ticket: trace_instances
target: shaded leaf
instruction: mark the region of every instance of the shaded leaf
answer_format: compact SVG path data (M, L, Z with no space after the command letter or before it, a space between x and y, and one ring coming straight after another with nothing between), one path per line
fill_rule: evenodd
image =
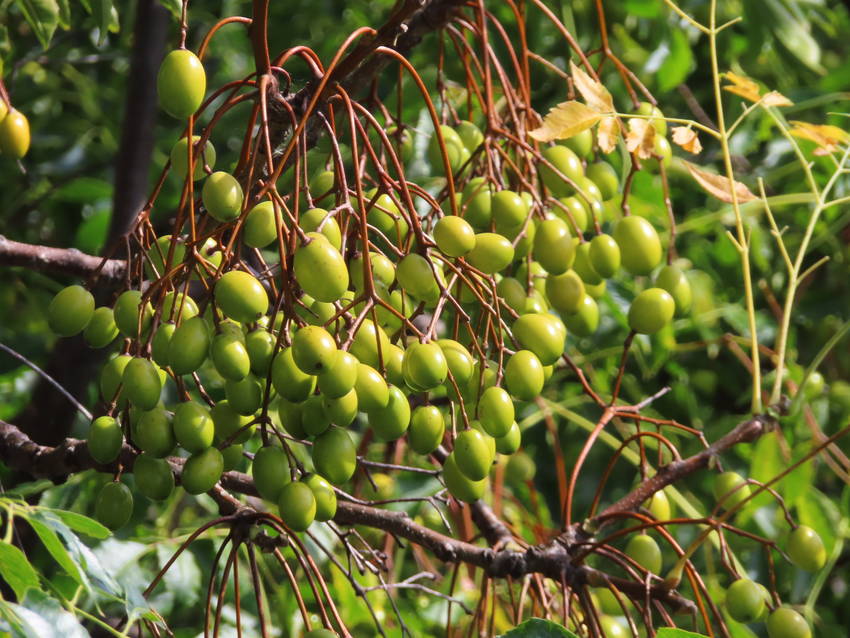
M576 65L571 61L570 63L573 80L576 88L582 96L589 107L602 113L610 113L614 111L613 100L611 94L604 85Z
M732 198L730 186L730 181L724 176L709 172L689 162L683 162L691 175L703 189L716 198L726 203L732 203ZM742 203L758 199L745 185L735 180L734 187L738 202Z
M0 541L0 576L5 580L15 593L18 600L23 599L25 593L28 588L40 588L38 575L23 552L17 547L5 542Z
M701 152L702 146L699 140L697 132L689 127L680 126L672 128L672 136L673 142L681 147L690 153L697 154Z
M693 67L693 55L689 41L683 29L674 29L670 32L669 47L669 53L659 68L656 75L660 91L665 92L684 82Z
M577 101L571 101L562 103L551 109L544 119L540 127L529 132L530 136L539 142L548 142L563 139L567 139L593 126L603 117L600 113Z
M56 0L15 0L24 17L31 27L43 48L47 49L53 34L58 26L60 18L60 10Z
M575 634L560 625L550 621L538 618L533 618L525 621L513 629L502 635L500 638L577 638Z
M54 560L80 585L84 584L85 579L81 569L71 557L67 550L60 540L56 533L41 521L34 517L29 517L28 522Z
M52 632L46 635L62 636L64 638L89 638L89 633L71 613L63 608L59 601L40 591L34 590L29 590L23 602L24 606L30 611L37 614L51 625Z
M70 528L75 531L99 539L105 539L111 535L110 530L97 521L78 513L70 511L58 509L48 510L55 515Z

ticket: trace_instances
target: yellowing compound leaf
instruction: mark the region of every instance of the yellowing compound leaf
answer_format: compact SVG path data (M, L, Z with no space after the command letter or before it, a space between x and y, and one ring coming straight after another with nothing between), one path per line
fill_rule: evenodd
M709 172L700 167L689 162L685 161L684 164L691 175L700 186L710 194L721 201L728 203L732 203L732 197L729 179L723 176ZM735 180L734 187L738 202L742 203L758 199L745 185Z
M545 117L540 127L529 132L530 136L537 141L544 142L567 139L593 126L603 117L600 113L577 101L568 101L553 107Z
M629 152L636 153L640 159L647 159L651 158L654 150L654 146L656 130L649 119L631 118L628 122L629 130L626 137L626 145Z
M597 129L597 140L599 147L602 152L607 154L612 152L616 149L619 132L619 124L617 119L612 116L606 116L601 120Z
M756 82L747 77L738 75L730 71L724 74L724 78L733 84L722 87L729 92L738 95L743 98L756 103L760 98L760 90Z
M798 121L790 121L793 127L790 132L793 136L814 142L819 147L813 152L817 155L825 155L830 154L836 151L841 143L846 144L850 139L850 134L838 127L831 125L819 125Z
M571 60L570 64L574 85L590 108L602 113L610 113L614 112L613 100L611 95L604 85L599 81L594 79L587 73L576 65Z
M672 136L673 142L681 147L690 153L697 154L701 152L702 147L696 131L688 127L681 126L672 128Z
M768 106L775 106L779 107L788 106L792 106L793 102L777 91L771 91L762 98L763 105Z

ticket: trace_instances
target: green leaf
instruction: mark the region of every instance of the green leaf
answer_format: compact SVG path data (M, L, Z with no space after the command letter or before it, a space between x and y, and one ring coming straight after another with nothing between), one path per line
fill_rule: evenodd
M0 541L0 575L9 585L15 593L18 600L23 599L25 593L28 588L40 588L38 575L23 552L16 546Z
M547 620L537 618L533 618L525 621L505 634L500 638L577 638L576 635L560 625Z
M659 91L665 92L675 87L686 79L693 67L693 56L686 32L682 29L675 29L670 32L669 47L669 53L659 68L657 75Z
M44 49L48 48L50 41L55 30L59 23L60 17L60 11L56 0L15 0L24 17L29 24Z
M78 584L84 585L85 577L79 565L74 561L66 548L62 543L56 533L40 520L34 517L29 517L28 522L52 557Z
M57 0L59 8L59 25L64 29L70 29L71 25L71 13L69 0Z
M664 627L659 629L656 635L659 638L706 638L705 634L701 634L683 630L676 628Z
M174 17L178 19L181 17L182 9L182 4L181 0L160 0L160 4L166 8Z
M108 32L117 32L119 28L118 16L113 4L112 0L94 0L92 4L94 14L98 21L99 36L98 41L98 46L104 45Z
M63 608L59 601L43 592L35 590L29 590L22 604L30 611L37 614L43 619L48 622L51 628L51 633L44 635L62 636L66 638L89 638L89 633L79 622L75 616Z
M75 531L99 539L105 539L111 535L110 530L97 521L78 513L70 511L58 509L50 509L49 511L56 515L60 519L70 528Z

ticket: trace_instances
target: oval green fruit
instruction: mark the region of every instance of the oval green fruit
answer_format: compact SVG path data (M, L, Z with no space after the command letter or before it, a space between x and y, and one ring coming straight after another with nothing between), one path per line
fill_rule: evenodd
M180 119L186 118L195 113L202 103L206 89L206 76L202 63L194 53L185 49L178 49L170 52L162 62L157 75L157 90L160 106L173 117Z
M438 220L433 230L433 236L438 248L446 255L452 257L460 257L466 255L475 247L476 241L475 231L468 221L463 218L451 215L447 215Z
M518 193L508 190L502 190L495 193L492 197L491 207L492 217L495 222L497 228L504 230L517 228L525 222L529 214L529 209L522 197Z
M212 170L216 162L216 151L211 141L207 140L203 147L198 146L201 138L198 134L192 136L194 169L193 174L193 182L202 179L206 174L204 168L205 164ZM184 135L173 147L170 153L171 167L174 173L182 180L186 179L188 172L188 146L187 139Z
M583 201L576 196L559 198L560 205L556 204L551 208L551 212L568 224L571 231L583 232L589 229L590 215L590 211Z
M154 313L153 309L150 303L146 301L141 311L142 293L136 290L129 290L122 293L117 299L113 309L114 320L121 333L128 337L137 339L142 335L146 334L150 326Z
M313 630L304 634L304 638L338 638L338 634L330 630L322 628ZM318 519L318 515L317 514L317 521L322 519Z
M665 521L671 518L672 511L670 502L665 492L663 490L654 493L644 504L644 506L652 515L656 520Z
M225 379L238 381L244 379L250 371L250 359L245 344L240 335L222 333L213 337L210 351L212 360L216 369Z
M564 352L566 335L566 328L557 318L550 314L538 313L531 313L520 316L513 325L514 335L520 343L522 347L533 352L544 366L555 364Z
M447 125L440 125L440 131L447 154L449 163L449 169L452 174L456 173L461 167L469 156L469 152L465 147L462 140L456 131L451 127ZM440 175L445 174L445 165L440 147L439 138L436 134L433 134L429 141L427 149L427 156L433 172Z
M333 398L326 396L321 397L326 417L333 423L342 427L346 427L352 423L356 417L359 409L358 399L356 391L353 389L341 397Z
M132 428L132 437L134 442L139 448L155 457L160 458L168 456L176 445L171 417L164 408L157 407L152 410L143 412Z
M362 363L357 363L357 377L354 388L357 394L358 403L362 411L368 412L384 408L389 401L389 390L385 380L374 368Z
M329 368L318 374L318 387L324 396L330 398L338 398L347 395L354 387L357 377L357 369L358 359L348 351L337 350L333 362Z
M105 464L110 463L116 459L121 451L123 442L123 434L120 424L115 418L106 415L94 419L90 426L87 439L89 453L98 463Z
M545 381L543 367L538 357L529 350L519 350L509 359L505 367L505 381L510 394L521 400L530 401L540 395Z
M251 435L251 428L245 428L252 420L251 416L239 414L236 410L232 408L227 400L223 400L217 402L210 410L210 415L213 421L215 435L214 440L222 442L228 441L233 437L232 443L241 444L248 440Z
M185 462L181 476L181 482L185 490L190 494L197 495L208 491L213 488L220 478L223 471L223 458L221 453L216 447L208 447L203 450L192 454Z
M296 481L288 483L282 487L278 500L278 508L282 521L292 530L298 532L305 531L315 519L316 509L316 500L312 489L303 482Z
M738 622L747 623L753 622L761 617L765 608L765 601L761 589L758 584L749 579L743 578L732 583L726 592L725 603L730 616Z
M593 134L591 129L586 129L560 142L562 144L576 153L580 157L585 158L591 154L593 147Z
M331 421L325 409L323 398L318 395L312 395L305 400L301 406L301 426L308 436L318 436L325 432L331 426Z
M715 499L724 509L729 510L734 508L749 498L751 491L749 486L743 477L733 471L727 471L717 476L714 482L713 491Z
M641 292L633 301L629 309L628 318L630 328L637 333L646 334L653 334L659 331L673 319L675 308L675 303L671 295L665 290L658 288L651 288Z
M338 252L341 248L341 231L338 223L335 217L330 215L326 209L320 208L311 208L302 213L299 218L299 223L302 229L307 233L314 232L318 232L325 236L325 237Z
M566 272L573 263L575 256L575 247L566 222L557 218L544 220L540 223L534 238L534 257L548 273L557 275Z
M563 145L555 145L543 150L542 156L549 164L541 162L538 167L539 173L546 187L558 198L573 195L574 189L556 171L575 182L585 174L581 162L575 152Z
M262 406L265 384L250 373L240 380L227 380L225 383L225 395L230 406L238 413L245 416L251 416Z
M823 541L818 533L813 529L805 525L801 525L792 531L788 538L787 545L787 551L792 563L801 569L812 572L820 570L826 562L827 556Z
M301 480L313 491L316 504L315 520L322 522L330 520L334 517L337 509L337 500L336 495L332 486L328 481L318 474L311 474Z
M301 246L295 253L294 262L294 273L297 281L303 291L318 301L331 302L338 300L349 286L349 275L345 262L337 249L322 235L315 233L306 234L311 240L309 244Z
M215 431L214 423L209 410L195 401L188 401L179 404L175 409L172 427L178 443L185 449L191 453L202 451L212 445Z
M484 141L484 136L478 126L467 120L461 120L455 127L456 132L465 147L469 153L473 153Z
M662 567L662 556L661 551L657 543L649 534L640 533L632 536L628 542L625 551L626 555L648 571L655 574L659 574Z
M591 242L582 242L575 245L575 258L573 264L573 269L585 284L592 285L596 285L602 282L603 278L595 271L590 255Z
M675 303L675 312L676 316L681 316L685 314L690 310L692 303L692 290L689 281L681 269L676 266L670 265L666 265L659 272L656 279L655 286L665 290L671 295Z
M586 176L596 184L601 194L602 200L609 200L617 195L619 188L619 178L614 168L607 162L603 161L599 161L590 164L586 170Z
M146 453L142 453L136 459L133 466L133 472L135 479L135 487L143 496L156 501L165 501L173 491L175 484L174 476L168 460L156 458Z
M133 509L133 495L127 486L119 482L110 482L103 485L98 494L95 505L95 518L105 526L112 530L116 530L124 526L130 519Z
M440 290L429 261L420 254L410 253L399 262L396 273L397 281L406 292L417 299L427 302L434 302L439 298Z
M536 465L531 457L527 454L523 452L517 452L511 456L505 468L505 478L508 483L512 485L519 485L533 479L536 473Z
M258 328L248 333L245 338L245 347L249 357L251 371L258 376L264 377L268 374L272 360L275 344L275 337L265 329Z
M271 365L272 382L275 389L282 397L293 402L301 402L311 395L316 386L316 377L305 373L298 368L293 359L292 348L287 348L278 352Z
M442 350L446 359L448 369L455 381L459 385L465 384L471 377L474 371L474 360L468 349L460 343L451 339L440 339L436 342Z
M20 159L24 157L29 150L31 138L29 122L25 115L15 109L11 109L5 117L0 120L0 152L16 159Z
M255 486L263 498L272 502L277 502L283 487L291 481L291 474L289 458L283 448L275 445L267 445L260 448L255 454L251 469L251 473Z
M256 321L268 311L269 303L267 294L260 281L248 272L232 270L225 273L215 284L215 295L216 303L225 315L242 323L248 323Z
M444 382L448 373L448 364L442 348L435 342L427 343L413 343L408 346L404 353L402 368L406 383L413 389L424 391L435 388Z
M619 270L621 262L621 255L619 246L612 236L605 234L600 234L593 238L590 243L589 254L591 264L594 270L601 277L605 279L612 277Z
M115 400L120 405L124 405L127 401L122 388L120 395L116 396L122 381L124 370L132 358L127 355L120 355L106 362L101 372L100 381L101 398L108 404Z
M515 252L512 244L505 236L495 233L485 232L476 234L476 243L474 248L467 256L468 262L474 267L486 274L491 274L501 271L513 261Z
M380 367L380 361L384 354L388 352L390 347L390 341L384 330L380 326L376 326L370 319L366 319L361 324L353 340L349 349L350 353L359 361L376 368Z
M478 404L478 414L481 425L488 434L495 438L501 437L506 435L514 422L515 414L514 404L508 392L497 386L486 388L482 394Z
M237 179L225 171L216 171L205 180L202 190L202 200L204 207L211 217L221 222L229 222L240 216L243 200L243 190Z
M292 340L292 353L294 362L303 372L313 375L317 375L330 369L336 360L337 352L337 346L332 336L324 328L317 326L306 326L297 330Z
M197 370L206 359L208 354L210 341L207 323L200 315L184 321L174 332L169 343L169 364L173 372L177 375L189 374Z
M662 249L659 237L655 229L649 221L642 217L631 215L619 221L615 227L613 236L620 249L622 264L627 271L634 275L647 275L660 263L662 256Z
M468 429L457 434L452 454L459 470L469 479L473 481L478 481L487 477L493 462L493 457L490 452L489 444L486 439L484 434L475 429Z
M264 248L277 239L277 227L284 224L278 215L276 223L274 204L270 201L263 201L252 208L247 214L242 231L242 239L246 245L257 248Z
M506 434L500 437L495 438L496 451L501 454L512 455L520 448L522 441L522 434L518 424L514 422Z
M482 497L488 485L488 481L486 477L477 481L468 478L460 469L455 459L454 452L447 457L442 469L442 473L443 479L450 494L458 500L470 503L477 501Z
M412 449L419 454L430 454L442 443L445 431L445 420L439 409L434 406L419 406L413 411L408 432L408 441Z
M579 303L579 307L573 314L565 316L563 319L568 330L581 337L588 337L595 333L599 324L599 309L597 303L590 294L585 294Z
M343 429L336 427L332 427L315 439L312 451L312 458L316 471L330 482L336 485L342 484L349 480L356 470L357 462L357 453L355 445L348 433Z
M151 346L151 354L153 361L163 368L169 366L170 360L170 340L177 328L175 324L171 322L160 324L154 336Z
M197 315L199 311L197 305L193 299L187 294L170 291L165 296L162 303L162 318L168 321L181 321Z
M90 347L98 349L105 347L112 343L119 333L111 308L103 306L95 309L89 322L84 329L83 336Z
M47 315L48 324L53 332L63 337L69 337L77 334L85 329L93 317L95 310L95 303L93 295L80 285L73 285L65 288L55 295L48 306Z
M122 375L123 395L135 406L143 410L152 410L159 401L162 388L162 384L158 368L155 364L145 358L133 358L125 367Z
M766 623L768 636L770 638L811 638L812 634L807 621L799 613L792 609L787 607L779 607L769 615Z
M282 397L278 400L277 409L280 421L287 433L297 439L306 439L307 435L302 426L302 404L289 401Z
M406 396L397 386L389 386L389 398L386 406L368 413L368 422L379 441L393 441L404 435L408 428L411 418L410 406Z
M585 295L585 284L574 270L569 270L563 274L555 275L550 274L546 279L546 296L549 302L563 317L577 312Z

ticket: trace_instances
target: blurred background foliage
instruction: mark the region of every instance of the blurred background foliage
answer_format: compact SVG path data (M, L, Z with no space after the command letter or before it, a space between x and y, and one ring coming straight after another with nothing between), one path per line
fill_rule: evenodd
M13 103L28 115L33 133L32 149L22 165L0 156L0 233L10 239L101 253L112 213L114 156L119 148L135 2L44 0L0 0L0 63ZM747 412L750 375L742 361L747 333L738 255L724 233L735 222L728 206L705 196L675 159L670 172L671 193L679 226L678 253L693 268L694 312L654 338L638 338L624 383L624 400L637 401L669 384L673 390L653 405L652 413L701 429L710 442L729 430ZM746 75L788 96L795 104L781 112L786 118L845 127L850 81L850 17L846 3L829 0L732 0L719 3L718 23L742 18L719 36L720 69ZM611 48L648 87L667 116L699 119L707 125L715 120L707 38L657 0L605 2ZM850 617L846 604L848 551L842 549L848 521L848 489L840 476L818 460L792 473L777 488L799 520L819 530L833 559L830 575L806 575L781 561L777 564L779 592L793 603L816 603L817 636L845 636ZM808 263L830 257L803 285L792 321L789 381L799 382L804 368L850 316L848 207L827 209L816 229ZM550 461L553 425L569 470L596 415L586 404L574 379L567 374L550 396L555 416L548 428L536 407L527 409L524 446L538 461L535 485L543 501L532 498L526 486L519 486L497 506L528 541L537 539L548 524L559 524L556 466ZM850 418L850 345L845 338L819 367L825 385L810 384L805 408L785 418L783 432L740 447L723 459L725 467L767 480L805 454L820 434L832 435ZM762 178L790 250L797 246L809 214L809 192L789 145L766 116L756 113L741 125L732 139L737 177L757 193L756 178ZM176 497L164 511L152 512L140 501L132 524L95 551L110 573L119 575L128 601L139 594L179 539L215 510L212 502ZM309 45L326 64L347 34L363 25L379 26L393 6L392 0L289 0L271 3L270 40L272 53L299 44ZM54 342L43 315L50 297L69 281L21 269L0 269L0 340L41 365L48 359ZM197 635L197 610L216 546L211 540L196 544L170 573L154 602L181 636ZM761 342L771 348L777 331L773 303L782 303L787 276L760 206L747 205ZM605 394L616 375L630 291L613 284L602 302L609 309L595 337L572 343L577 362L588 368L594 388ZM242 26L230 25L217 34L206 57L209 87L246 76L254 68L250 45ZM36 379L32 371L0 354L0 418L12 421L27 403ZM600 47L599 26L593 0L547 0L588 52ZM445 601L401 591L397 602L415 635L431 635L445 622ZM541 13L528 2L528 47L564 70L569 62L567 45ZM88 513L100 477L80 475L61 487L35 486L45 505ZM210 26L222 16L250 13L250 1L191 2L189 45L195 49ZM635 179L631 208L667 229L660 178L648 172ZM586 512L616 438L596 444L578 484L576 512ZM533 61L533 103L541 114L567 96L564 81ZM779 540L786 527L768 499L735 521L743 529ZM234 109L217 131L219 168L234 164L241 145L243 109ZM711 510L710 475L704 472L681 486L677 504L683 516ZM351 626L372 635L370 617L343 578L331 581L335 598ZM158 178L180 126L162 115L156 127L151 186ZM274 594L272 606L282 636L296 631L295 602L284 587ZM411 54L412 62L433 87L439 39L431 35ZM634 464L620 460L607 486L606 503L625 493L639 477ZM740 560L752 574L766 575L765 554L756 545L732 539ZM167 222L179 199L179 183L169 176L153 217ZM622 112L632 108L619 76L608 62L601 73ZM407 477L389 483L390 494L424 493L436 487ZM36 559L60 591L69 591L68 575L36 551ZM396 580L412 574L420 560L409 547L396 558ZM704 576L712 589L728 584L706 550ZM701 22L707 20L709 2L682 0L678 6ZM830 159L811 157L811 146L801 143L823 184L832 172ZM706 139L697 164L717 166L720 148ZM422 106L411 91L405 100L404 120L418 123ZM515 18L505 3L488 3L510 30ZM369 600L391 626L391 610L383 595ZM724 94L731 120L744 108L742 99ZM295 89L310 77L306 66L292 66ZM699 449L699 441L677 437L683 456ZM735 637L756 635L730 620ZM684 543L695 532L683 526L675 531ZM177 43L178 23L171 19L169 43ZM431 524L439 524L425 508L418 515ZM382 92L392 87L392 72L382 79ZM166 0L172 13L180 9L177 0ZM850 454L850 442L839 442L840 449ZM847 196L845 181L834 196ZM764 357L769 383L770 357Z

